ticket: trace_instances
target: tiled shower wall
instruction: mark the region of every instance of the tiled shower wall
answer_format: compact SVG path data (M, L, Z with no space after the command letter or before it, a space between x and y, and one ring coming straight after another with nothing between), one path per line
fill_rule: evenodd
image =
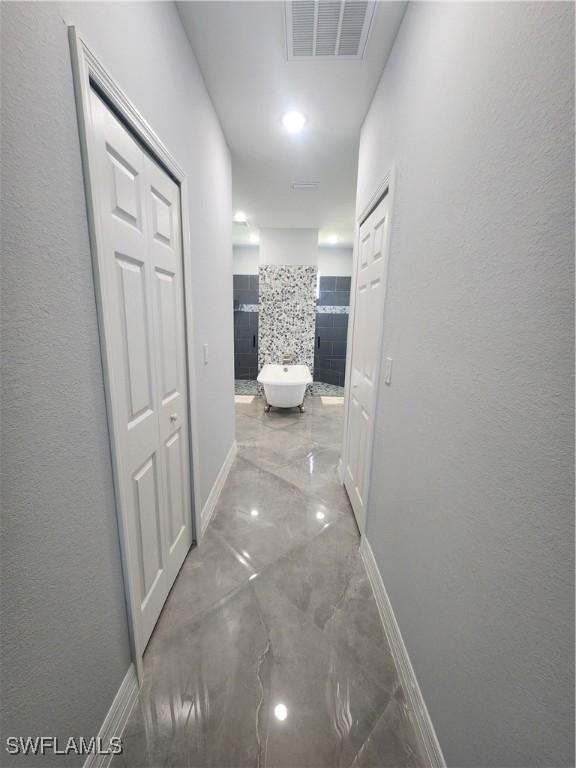
M258 332L259 278L257 274L253 275L234 274L233 279L234 321L234 365L235 379L247 379L256 380L258 373Z
M322 382L344 386L348 321L351 281L351 277L320 276L320 290L317 305L314 364L314 380Z
M313 266L281 266L268 264L259 266L259 291L260 295L258 364L261 368L265 363L280 363L284 353L291 354L293 364L306 364L313 371L315 330L317 267Z

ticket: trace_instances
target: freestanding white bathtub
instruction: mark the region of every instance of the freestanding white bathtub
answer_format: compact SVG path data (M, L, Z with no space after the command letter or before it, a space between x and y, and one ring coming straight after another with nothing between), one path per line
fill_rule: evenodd
M269 411L271 406L285 408L298 406L302 412L304 398L307 385L312 383L312 376L307 365L293 365L267 364L262 368L256 380L264 386L266 404L266 410Z

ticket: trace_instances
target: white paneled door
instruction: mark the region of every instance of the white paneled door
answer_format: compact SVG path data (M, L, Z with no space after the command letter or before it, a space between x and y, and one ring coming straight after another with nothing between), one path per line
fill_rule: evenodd
M383 322L387 260L387 237L389 202L387 194L360 226L358 243L356 277L353 302L354 312L348 398L348 414L344 452L344 484L350 499L360 530L364 531L365 504L368 479L368 466L371 448L381 350L381 333Z
M138 648L143 651L192 540L188 429L188 414L180 198L179 187L148 154L93 90L91 94L92 137L97 177L92 187L93 205L99 219L98 270L101 323L105 337L117 472L117 490L127 523L125 547L131 584L139 614L133 617Z

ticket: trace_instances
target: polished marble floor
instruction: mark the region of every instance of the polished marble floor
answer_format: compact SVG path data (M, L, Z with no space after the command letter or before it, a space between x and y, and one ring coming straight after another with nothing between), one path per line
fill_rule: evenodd
M345 492L339 484L336 471L344 410L340 401L327 403L319 397L308 397L304 415L295 410L264 413L261 398L236 404L238 454L202 543L189 553L154 631L144 659L145 680L124 734L124 754L113 761L113 768L281 768L380 768L425 765L359 552L359 535Z

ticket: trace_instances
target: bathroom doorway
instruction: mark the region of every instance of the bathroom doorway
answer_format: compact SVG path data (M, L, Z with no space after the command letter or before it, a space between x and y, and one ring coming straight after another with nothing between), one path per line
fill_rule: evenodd
M332 244L317 243L315 257L307 262L316 268L313 284L308 287L308 279L294 275L289 274L305 258L291 253L292 264L277 264L283 267L284 294L301 294L300 304L304 301L304 294L309 290L313 292L313 314L291 330L289 336L313 334L314 351L309 360L299 360L300 364L308 362L314 382L308 390L309 394L334 398L343 398L346 372L347 340L353 253L352 245L344 243ZM234 244L233 259L234 364L235 395L255 395L263 392L256 381L264 360L259 361L260 341L260 277L261 255L258 231L236 225L237 239L246 241ZM276 358L266 361L280 363L288 343L284 342L276 351ZM300 351L298 347L294 353L294 363ZM279 315L273 307L275 319Z

